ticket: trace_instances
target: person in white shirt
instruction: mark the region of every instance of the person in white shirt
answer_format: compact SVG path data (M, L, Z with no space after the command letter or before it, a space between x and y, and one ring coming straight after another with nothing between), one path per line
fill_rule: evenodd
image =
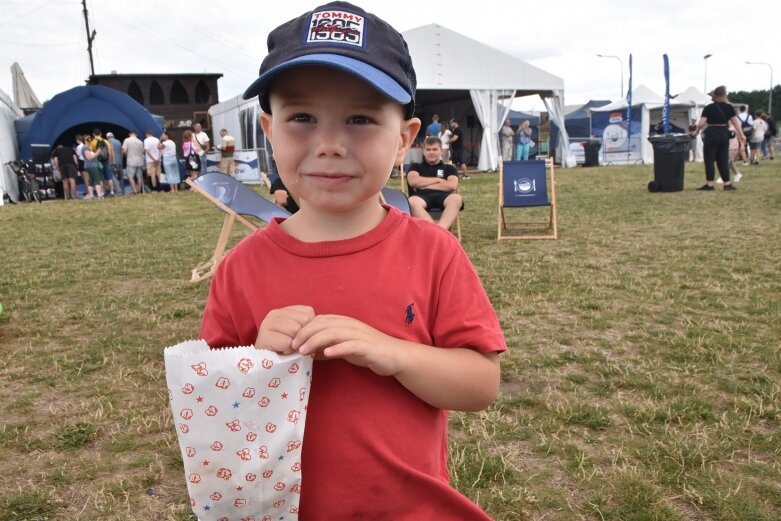
M450 141L452 133L448 127L448 125L442 125L440 128L439 136L442 146L442 154L441 158L444 163L449 164L450 162Z
M193 128L193 136L200 147L199 155L201 160L201 175L207 174L207 155L211 148L209 136L202 130L202 126L200 123L196 123Z
M220 171L230 176L235 176L235 164L234 160L235 142L235 138L229 134L225 128L220 131L221 143L216 148L221 151L220 167Z
M144 144L138 137L136 131L131 129L128 137L122 142L122 152L126 158L126 170L128 179L132 194L143 193L144 184L143 183L143 172L145 152Z
M753 119L750 113L747 112L747 108L745 105L741 105L738 110L739 111L737 116L745 133L746 126L747 127L753 126ZM749 145L750 138L746 140L745 146L739 149L739 154L742 161L744 165L748 165L747 158L747 153L745 147Z
M147 173L150 179L150 183L153 191L158 191L158 177L160 176L161 168L160 151L158 147L160 140L154 136L152 130L147 130L144 145Z
M175 143L172 139L170 139L167 133L163 132L160 138L160 142L158 146L161 150L163 167L165 172L165 181L170 187L170 192L177 192L179 183L181 181Z
M502 158L504 161L508 161L512 160L512 152L513 138L516 132L512 129L510 120L506 119L500 131L501 144Z
M757 111L752 123L753 133L749 140L750 156L749 161L750 159L751 164L759 164L759 155L764 137L768 129L767 123L765 121L761 116L761 111Z

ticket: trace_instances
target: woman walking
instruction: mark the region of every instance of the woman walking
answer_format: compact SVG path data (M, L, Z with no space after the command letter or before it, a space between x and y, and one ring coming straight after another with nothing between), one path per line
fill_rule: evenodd
M714 191L715 167L717 167L724 184L724 191L736 190L730 181L729 158L729 149L730 131L727 124L732 124L738 139L739 146L745 147L745 137L733 106L727 102L727 92L725 86L719 86L709 94L713 101L705 107L693 133L695 137L706 126L703 139L703 150L706 178L706 184L699 188L700 191Z

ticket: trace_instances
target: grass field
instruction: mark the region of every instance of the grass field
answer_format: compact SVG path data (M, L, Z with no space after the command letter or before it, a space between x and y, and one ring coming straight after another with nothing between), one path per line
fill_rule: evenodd
M502 392L484 413L451 415L451 472L454 485L498 520L780 520L781 510L781 161L743 168L744 177L736 193L694 191L703 181L703 165L687 165L685 192L649 195L644 186L653 177L652 166L558 169L560 240L496 243L496 174L478 174L461 184L467 206L462 215L465 248L472 259L495 306L511 349L502 357ZM0 318L0 520L191 520L177 440L168 410L162 348L196 336L209 283L189 284L190 268L210 255L223 218L205 199L190 193L115 198L103 201L13 205L0 208L0 303L6 308ZM234 241L245 234L237 224Z

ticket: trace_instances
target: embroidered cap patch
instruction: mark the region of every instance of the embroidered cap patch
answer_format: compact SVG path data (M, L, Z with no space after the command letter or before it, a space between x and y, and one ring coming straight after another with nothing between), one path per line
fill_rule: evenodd
M312 13L310 20L306 42L319 44L330 43L346 44L358 47L364 47L365 27L365 17L340 10L327 10Z

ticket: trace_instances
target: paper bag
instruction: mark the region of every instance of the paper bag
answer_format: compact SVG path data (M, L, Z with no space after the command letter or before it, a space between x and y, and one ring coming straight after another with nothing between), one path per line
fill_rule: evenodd
M298 520L301 476L301 454L313 359L299 355L281 356L273 352L247 347L239 347L210 350L205 341L188 341L166 349L164 354L169 397L183 461L191 506L195 515L202 521L261 521L275 519Z

